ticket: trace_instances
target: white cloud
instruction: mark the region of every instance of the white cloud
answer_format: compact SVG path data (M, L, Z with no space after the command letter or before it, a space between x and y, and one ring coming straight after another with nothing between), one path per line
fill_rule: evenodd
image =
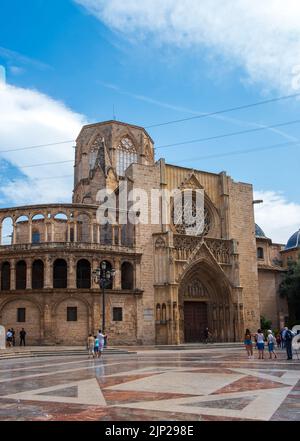
M16 87L1 82L0 87L0 151L23 147L58 142L75 139L86 120L83 116L72 111L61 102L57 101L46 95L34 90ZM0 153L0 157L8 161L27 175L23 178L18 178L13 182L5 183L1 190L2 203L16 205L34 203L48 203L60 201L70 201L72 193L72 178L65 178L58 181L52 180L43 180L42 178L54 176L73 175L73 162L59 165L51 165L21 169L25 165L59 161L74 160L73 142L50 147L12 152Z
M263 230L267 237L271 238L273 242L286 243L290 236L300 228L300 204L287 201L287 200L283 193L268 191L255 191L254 194L255 199L262 199L265 203L255 205L255 216L256 222Z
M233 0L109 0L73 0L83 6L100 20L115 30L137 40L150 35L154 41L191 49L199 47L209 49L211 54L221 55L227 63L243 67L247 73L249 81L262 83L266 89L278 89L285 92L295 90L295 85L300 84L295 79L295 68L300 62L300 0Z

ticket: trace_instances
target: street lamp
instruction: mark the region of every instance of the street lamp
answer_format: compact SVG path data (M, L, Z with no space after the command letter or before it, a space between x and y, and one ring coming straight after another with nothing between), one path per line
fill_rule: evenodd
M106 288L111 284L112 280L114 277L116 272L114 268L108 269L107 267L107 263L106 261L102 261L100 267L96 268L93 272L94 281L98 284L99 284L100 289L102 289L102 332L104 335L105 331L105 288Z

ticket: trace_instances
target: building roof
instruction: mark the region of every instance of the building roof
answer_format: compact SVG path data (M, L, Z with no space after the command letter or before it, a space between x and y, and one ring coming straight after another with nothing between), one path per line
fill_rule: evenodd
M263 230L256 224L255 225L255 236L258 237L263 238L267 238Z
M77 138L77 140L78 140L81 134L86 128L95 127L103 125L119 125L126 126L141 130L149 137L153 145L154 143L154 141L144 127L131 124L115 120L107 120L109 121L104 121L90 124L84 125L81 130Z
M285 251L286 250L297 248L300 248L300 229L294 233L289 239L285 247Z

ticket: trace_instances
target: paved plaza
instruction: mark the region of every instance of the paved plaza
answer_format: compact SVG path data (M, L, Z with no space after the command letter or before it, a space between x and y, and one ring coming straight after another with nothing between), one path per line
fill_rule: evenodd
M300 420L300 360L287 361L284 350L280 352L278 360L248 360L243 348L216 348L210 349L182 350L139 350L135 353L123 354L105 354L103 359L97 360L89 359L83 355L21 358L0 361L0 420L67 421L101 421L130 420L164 421L257 420Z

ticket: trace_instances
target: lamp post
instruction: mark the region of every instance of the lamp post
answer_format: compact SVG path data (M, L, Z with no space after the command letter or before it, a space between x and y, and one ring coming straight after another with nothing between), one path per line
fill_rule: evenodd
M100 267L96 268L93 272L93 275L95 282L99 284L100 289L102 289L102 332L104 335L105 331L105 288L107 288L112 281L115 275L115 269L107 269L107 263L106 261L102 261Z

